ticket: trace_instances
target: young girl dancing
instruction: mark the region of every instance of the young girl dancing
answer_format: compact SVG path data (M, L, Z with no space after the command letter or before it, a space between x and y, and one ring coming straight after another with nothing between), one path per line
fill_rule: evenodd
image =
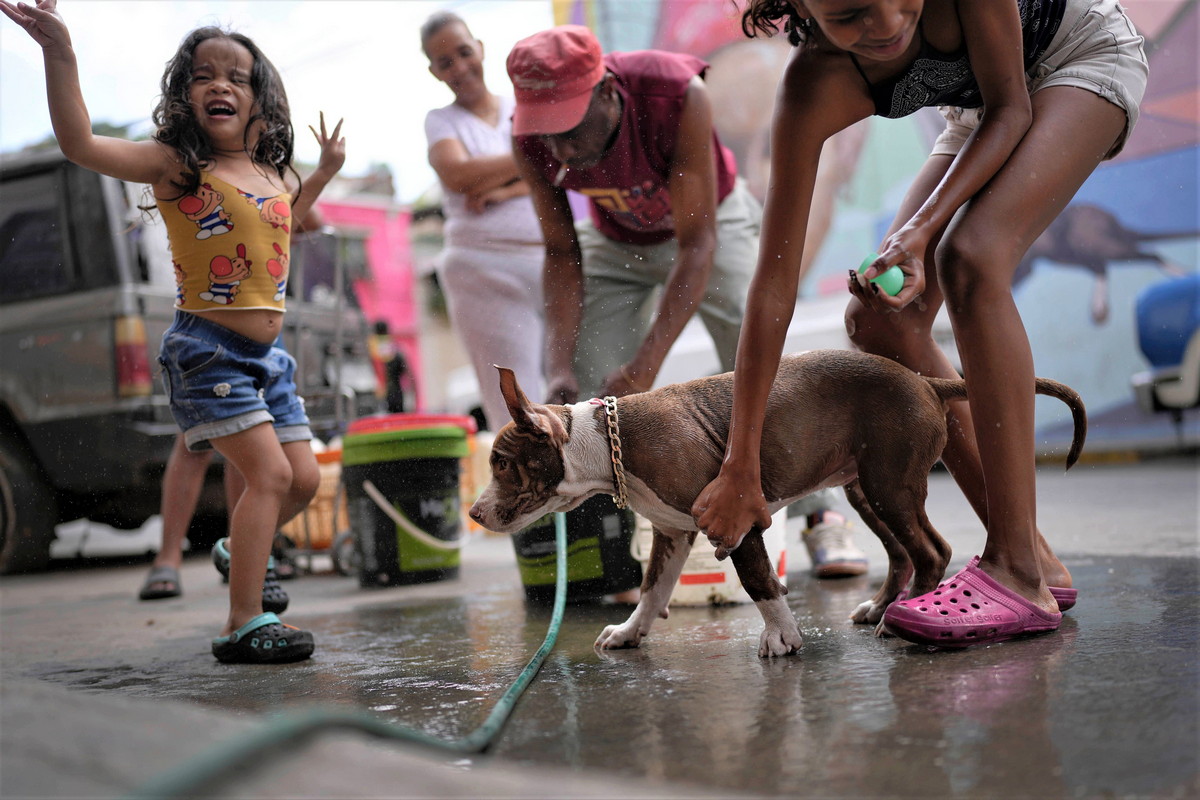
M694 502L693 516L715 545L734 549L751 526L770 524L760 486L759 449L764 411L793 309L806 226L822 146L829 137L868 116L902 117L926 106L938 106L948 123L910 189L874 262L860 277L851 272L847 328L856 347L895 359L923 375L958 377L930 335L933 318L946 301L968 386L969 404L957 403L944 461L988 529L983 554L931 595L893 602L882 617L886 630L914 642L960 647L1058 628L1063 607L1075 602L1069 574L1035 527L1034 359L1010 289L1021 257L1102 160L1117 154L1134 126L1148 74L1142 41L1115 0L750 0L742 18L746 33L786 31L795 49L781 82L773 123L772 179L766 200L762 244L739 345L730 436L721 472ZM895 264L905 273L903 289L891 298L866 281ZM949 626L938 612L944 608L962 609Z
M308 658L315 648L312 634L281 623L275 614L262 612L262 587L276 527L306 507L320 482L307 419L294 383L295 359L273 344L281 334L291 231L344 162L344 139L339 138L341 123L328 135L321 117L319 167L302 185L292 165L293 133L285 91L276 69L247 37L209 26L188 33L163 74L161 98L152 116L158 129L150 141L135 142L95 135L80 90L78 69L68 29L56 10L56 0L37 0L36 6L0 0L0 8L43 48L50 114L60 149L74 163L122 180L149 184L168 231L177 280L176 316L163 339L160 357L172 411L191 450L213 447L240 471L247 485L230 518L230 611L220 636L212 641L213 654L222 662L280 663Z

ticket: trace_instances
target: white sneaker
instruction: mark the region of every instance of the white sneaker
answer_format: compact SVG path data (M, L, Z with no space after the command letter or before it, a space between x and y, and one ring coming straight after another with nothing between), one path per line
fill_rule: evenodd
M846 577L864 574L868 568L868 561L865 553L854 544L849 522L844 520L837 522L822 521L813 527L802 531L801 538L805 545L812 563L812 574L819 578Z

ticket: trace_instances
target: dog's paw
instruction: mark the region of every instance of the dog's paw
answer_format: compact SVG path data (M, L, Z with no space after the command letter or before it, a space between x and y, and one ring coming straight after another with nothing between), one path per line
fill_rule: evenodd
M893 638L893 634L887 630L883 621L881 620L875 628L872 634L877 638Z
M877 625L881 620L887 607L878 603L873 599L862 603L851 613L850 617L855 624L864 624Z
M768 627L761 633L758 655L763 658L787 655L798 651L803 643L803 638L797 626L793 626L789 629Z
M719 537L709 536L709 541L715 548L714 554L717 561L722 561L730 557L735 550L739 547L745 535L743 535L731 543Z
M621 625L610 625L605 628L595 642L595 647L603 649L637 648L645 634L637 625L632 625L628 622Z

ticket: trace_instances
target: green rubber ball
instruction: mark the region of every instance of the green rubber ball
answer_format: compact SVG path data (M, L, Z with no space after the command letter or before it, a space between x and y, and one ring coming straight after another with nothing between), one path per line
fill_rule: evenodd
M899 267L894 265L870 280L879 286L881 290L890 296L896 296L901 291L904 281L904 273ZM858 270L859 274L867 269L879 256L875 253L870 253L863 261Z

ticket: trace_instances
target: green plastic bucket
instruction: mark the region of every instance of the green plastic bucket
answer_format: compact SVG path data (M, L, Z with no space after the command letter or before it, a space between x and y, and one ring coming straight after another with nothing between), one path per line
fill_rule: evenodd
M348 510L359 558L359 583L364 587L400 585L434 581L458 577L461 539L460 464L469 451L467 430L461 425L443 424L415 426L400 414L382 424L376 423L357 433L352 425L343 440L343 482L346 488Z
M642 568L631 552L635 528L634 514L627 510L619 510L609 495L597 495L566 514L567 536L567 600L573 602L589 601L638 587L642 579ZM554 517L551 513L512 536L519 571L527 599L539 603L553 602L555 589L556 551Z

